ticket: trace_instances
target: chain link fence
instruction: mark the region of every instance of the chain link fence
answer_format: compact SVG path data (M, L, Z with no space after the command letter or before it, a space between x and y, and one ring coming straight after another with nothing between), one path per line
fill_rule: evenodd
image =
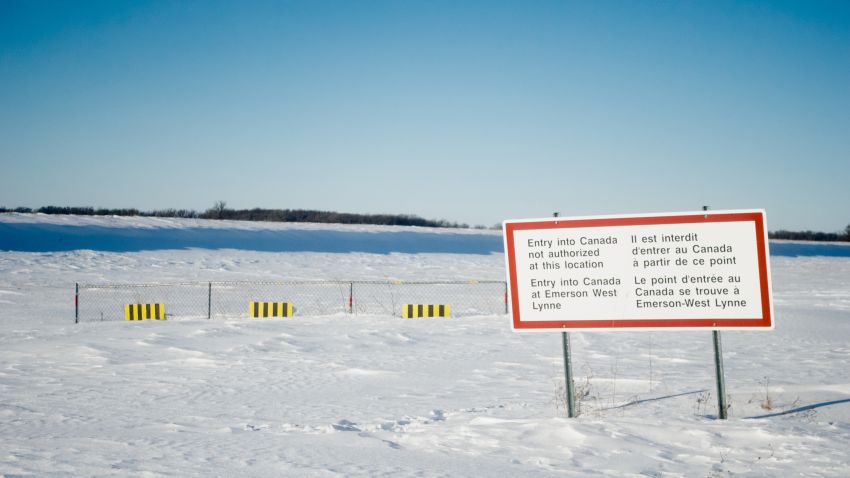
M166 318L194 319L233 318L250 318L249 302L286 302L292 304L295 316L375 314L401 317L403 304L444 304L450 306L453 317L507 314L507 284L503 281L467 281L312 281L190 282L163 284L76 284L75 321L83 322L125 320L125 306L129 304L164 304Z

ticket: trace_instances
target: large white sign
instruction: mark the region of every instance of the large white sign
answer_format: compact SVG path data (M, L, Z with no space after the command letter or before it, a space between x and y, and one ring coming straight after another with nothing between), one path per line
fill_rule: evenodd
M773 328L766 227L764 210L747 210L619 216L558 218L505 221L503 225L513 329L558 329L709 328L714 329Z

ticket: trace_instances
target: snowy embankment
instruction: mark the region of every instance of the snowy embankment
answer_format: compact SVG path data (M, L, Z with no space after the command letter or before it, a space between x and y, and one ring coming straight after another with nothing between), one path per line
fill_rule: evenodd
M0 252L28 226L84 227L70 232L120 246L82 249L47 245L79 240L45 228L26 241L32 246L0 254L0 475L67 476L757 476L846 476L850 461L850 258L839 250L830 257L799 252L771 259L777 329L767 332L723 332L730 420L717 421L710 333L706 332L657 332L573 333L573 358L582 416L567 420L559 394L564 384L559 334L511 333L506 316L407 321L389 316L304 317L287 320L186 320L161 322L73 324L73 282L158 282L203 280L332 279L431 280L504 278L500 236L492 232L349 226L288 225L145 219L44 217L0 215ZM245 231L247 250L219 237L181 245L163 239L162 247L139 247L128 238L143 231L170 232L202 236Z

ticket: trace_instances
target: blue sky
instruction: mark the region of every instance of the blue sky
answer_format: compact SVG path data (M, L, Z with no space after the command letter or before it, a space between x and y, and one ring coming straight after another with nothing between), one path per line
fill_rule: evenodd
M0 207L72 206L205 209L224 199L230 207L305 208L360 213L399 213L489 226L506 219L548 216L687 211L710 205L715 209L765 208L769 228L838 231L850 222L850 2L496 1L56 2L0 1Z

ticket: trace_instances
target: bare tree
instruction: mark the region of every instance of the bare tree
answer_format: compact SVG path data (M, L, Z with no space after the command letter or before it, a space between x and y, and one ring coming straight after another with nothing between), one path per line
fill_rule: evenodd
M222 219L226 210L227 203L223 200L219 200L214 203L212 209L213 214L216 219Z

